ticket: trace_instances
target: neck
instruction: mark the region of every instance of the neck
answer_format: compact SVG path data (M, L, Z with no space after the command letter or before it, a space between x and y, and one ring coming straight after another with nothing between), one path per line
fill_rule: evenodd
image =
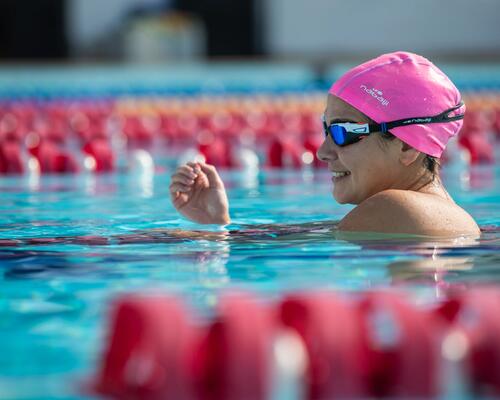
M435 195L436 195L445 199L451 199L443 185L438 173L432 173L423 166L415 170L411 168L408 171L401 179L395 187L396 188Z

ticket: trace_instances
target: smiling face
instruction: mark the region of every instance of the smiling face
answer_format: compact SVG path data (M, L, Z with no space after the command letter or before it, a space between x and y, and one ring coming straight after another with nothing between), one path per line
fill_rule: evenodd
M319 159L328 163L328 168L333 174L332 180L334 184L333 193L334 198L341 204L347 203L358 204L376 193L393 188L399 188L407 172L400 160L403 143L397 139L383 143L377 132L373 133L356 143L341 147L336 145L329 134L326 138L317 153ZM370 122L369 118L336 96L328 95L325 119L329 125L334 122Z

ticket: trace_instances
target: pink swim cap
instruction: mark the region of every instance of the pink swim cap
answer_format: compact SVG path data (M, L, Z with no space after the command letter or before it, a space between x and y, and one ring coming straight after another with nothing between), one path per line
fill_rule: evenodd
M461 100L460 92L445 74L427 59L421 56L407 52L397 52L382 55L350 70L337 80L328 92L340 98L373 120L378 123L388 122L405 118L429 117L439 114L459 104ZM462 119L452 122L410 125L391 129L390 132L404 142L423 153L436 157L440 157L449 138L457 134L462 126ZM465 106L463 106L450 115L461 114L465 112Z

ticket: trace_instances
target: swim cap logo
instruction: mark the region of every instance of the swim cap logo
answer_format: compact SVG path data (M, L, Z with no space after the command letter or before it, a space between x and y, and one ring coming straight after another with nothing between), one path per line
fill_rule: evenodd
M389 100L383 97L383 92L377 89L373 88L369 89L366 85L362 84L364 85L360 85L360 89L361 89L379 101L383 106L387 106L389 104Z

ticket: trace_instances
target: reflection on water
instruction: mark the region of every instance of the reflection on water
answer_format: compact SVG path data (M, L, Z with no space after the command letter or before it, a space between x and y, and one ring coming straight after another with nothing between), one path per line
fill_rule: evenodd
M497 228L486 229L481 238L460 237L443 239L373 234L345 233L336 231L336 222L322 222L301 224L266 224L246 226L231 226L227 229L215 231L158 228L111 236L59 236L38 238L0 239L0 260L4 266L4 278L9 279L32 278L45 279L77 276L106 281L125 277L130 273L137 274L136 266L141 265L140 275L143 281L155 284L149 273L155 271L154 278L164 275L165 279L172 279L172 270L193 274L192 280L212 281L201 278L204 274L221 277L221 287L237 281L252 289L259 290L259 282L265 281L265 287L274 286L276 290L321 284L348 289L404 284L410 286L432 285L440 288L483 280L485 275L491 280L496 279L499 258L500 236ZM182 281L188 289L190 281L182 274Z
M251 290L267 300L293 290L314 289L333 289L351 292L390 286L402 287L433 301L451 287L466 287L484 282L493 283L500 280L500 219L499 175L497 167L493 172L470 171L468 188L462 188L459 175L445 174L451 194L483 227L482 238L435 239L364 235L338 235L334 221L343 217L352 207L338 205L332 200L330 175L322 172L301 174L296 171L265 172L246 176L236 173L225 173L234 224L223 229L192 224L179 217L168 201L168 174L114 175L66 177L41 177L35 183L23 178L1 178L0 229L0 352L0 386L19 397L42 393L50 397L75 398L67 382L73 375L86 376L93 367L102 342L104 319L111 301L119 294L132 291L173 293L183 297L202 314L211 312L223 289Z

